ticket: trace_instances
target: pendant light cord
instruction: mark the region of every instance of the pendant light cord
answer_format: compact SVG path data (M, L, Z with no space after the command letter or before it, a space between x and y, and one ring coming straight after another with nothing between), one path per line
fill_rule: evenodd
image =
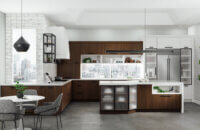
M22 17L22 10L23 12L22 7L22 2L24 1L21 0L21 36L23 36L22 29L22 20L23 22Z
M145 7L144 12L144 36L145 46L146 44L146 31L147 27L145 26L147 26L146 19L146 12L147 12Z

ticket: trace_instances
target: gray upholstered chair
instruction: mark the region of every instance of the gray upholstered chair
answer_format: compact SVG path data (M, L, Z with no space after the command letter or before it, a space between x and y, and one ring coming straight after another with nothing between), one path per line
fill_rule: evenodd
M34 101L30 102L24 102L23 104L23 108L25 108L27 110L35 110L38 105L38 102L37 101ZM38 95L37 90L33 89L27 89L24 91L24 95ZM34 118L34 127L35 125L35 116Z
M16 106L15 102L14 104L11 100L0 100L0 121L2 124L2 130L4 129L5 125L4 123L7 121L13 121L15 125L15 129L17 129L17 126L16 121L20 119L22 119L23 127L24 125L23 120L23 116L25 112L25 110L24 109L20 111L20 109Z
M45 104L42 106L37 107L34 112L37 116L38 114L37 118L36 127L37 130L37 126L39 118L41 118L40 121L41 121L40 124L40 129L42 125L42 117L45 116L56 116L57 125L57 129L59 130L58 116L60 117L60 121L61 127L62 129L62 124L61 113L59 116L58 113L62 100L63 93L61 93L54 102L43 103Z
M30 110L30 109L33 110L37 107L38 103L37 101L34 101L30 102L24 102L23 104L23 108ZM24 95L38 95L37 92L37 90L31 89L27 89L24 91Z

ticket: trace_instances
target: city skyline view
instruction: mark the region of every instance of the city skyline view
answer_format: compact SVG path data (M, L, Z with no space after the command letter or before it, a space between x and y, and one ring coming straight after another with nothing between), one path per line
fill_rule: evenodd
M18 53L14 48L13 51L13 80L14 82L18 81L25 82L36 81L36 74L37 76L36 67L36 30L34 29L23 29L23 35L26 40L27 40L30 45L31 50L30 48L27 52ZM13 29L13 44L21 35L21 30L19 29Z

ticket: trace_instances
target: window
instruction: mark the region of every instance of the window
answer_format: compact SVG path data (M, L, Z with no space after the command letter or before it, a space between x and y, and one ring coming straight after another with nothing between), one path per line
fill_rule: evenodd
M27 82L36 81L36 45L36 30L34 29L23 29L23 36L30 45L30 47L28 51L26 52L16 52L16 51L13 46L13 60L12 64L13 68L12 74L14 83L15 82L18 81L23 82ZM21 30L19 29L13 29L13 45L18 40L21 35Z

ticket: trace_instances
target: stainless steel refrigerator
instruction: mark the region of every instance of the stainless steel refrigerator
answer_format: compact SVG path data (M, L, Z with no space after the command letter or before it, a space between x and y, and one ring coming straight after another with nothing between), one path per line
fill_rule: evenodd
M176 81L180 81L180 49L163 49L158 52L157 59L157 68L158 76L158 80L167 80Z

